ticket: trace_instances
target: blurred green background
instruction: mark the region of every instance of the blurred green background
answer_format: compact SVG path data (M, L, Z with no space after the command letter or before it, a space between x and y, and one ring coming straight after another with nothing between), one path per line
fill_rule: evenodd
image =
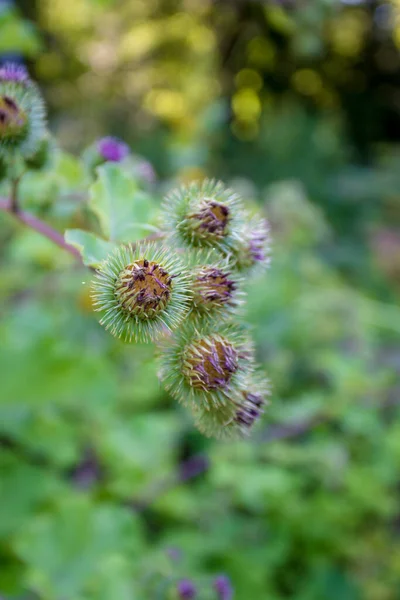
M179 182L211 175L224 180L261 208L271 221L274 241L272 269L250 285L247 318L254 327L258 357L273 383L272 402L262 426L250 441L225 444L208 440L196 431L188 416L163 392L157 380L152 347L122 344L105 332L94 317L88 293L88 274L47 240L0 215L0 596L5 599L74 600L174 600L177 579L189 576L196 584L199 599L218 599L212 585L214 575L225 572L232 580L236 600L395 600L400 598L400 11L400 1L278 0L27 0L19 2L0 0L0 56L24 61L39 82L49 106L51 128L66 152L51 178L34 173L21 185L24 206L61 230L82 224L80 164L74 156L101 135L117 135L153 164L158 178L152 189L157 198Z

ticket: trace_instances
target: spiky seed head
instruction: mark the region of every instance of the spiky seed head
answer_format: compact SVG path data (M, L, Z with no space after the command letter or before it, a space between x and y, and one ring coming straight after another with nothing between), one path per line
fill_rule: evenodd
M189 300L188 277L180 260L165 248L151 244L143 244L134 248L121 246L103 262L92 285L92 293L95 309L102 312L100 323L115 336L127 341L148 341L156 338L160 333L176 328L187 314Z
M0 68L0 154L4 156L14 151L21 153L24 158L29 157L36 151L45 134L46 128L44 103L37 87L29 77L25 68L11 63Z
M270 229L268 221L263 218L246 216L241 228L240 242L232 256L233 263L238 271L249 274L254 274L268 268L270 261L271 244L270 235Z
M175 244L179 246L200 247L217 247L227 252L234 250L238 244L237 233L242 211L241 202L238 195L231 190L224 187L222 183L211 180L206 180L201 183L192 183L170 193L166 198L163 206L165 226Z
M216 406L231 406L230 398L236 395L242 387L243 379L251 372L254 358L253 345L247 336L238 325L229 324L225 326L216 326L211 323L205 324L198 329L188 321L175 336L168 340L164 340L162 347L160 377L166 388L172 396L183 403L208 410L212 410Z
M254 372L244 381L244 385L236 395L231 397L231 402L230 406L222 406L211 411L207 411L200 407L194 411L195 421L197 427L203 434L209 437L214 437L218 439L238 439L248 436L263 414L265 406L269 403L268 398L270 391L269 381L259 372Z
M192 296L190 316L195 321L214 319L224 320L237 312L243 303L244 292L242 288L243 280L232 268L228 260L215 251L198 249L185 253L184 259L187 264L190 275Z

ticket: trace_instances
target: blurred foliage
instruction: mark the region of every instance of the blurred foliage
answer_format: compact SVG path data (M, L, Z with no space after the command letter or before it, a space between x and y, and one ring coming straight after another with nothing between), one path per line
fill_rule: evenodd
M118 134L154 163L161 180L152 191L153 203L176 181L211 175L222 177L264 210L273 227L274 257L271 271L249 288L248 319L254 327L258 357L273 381L273 400L263 429L251 441L221 444L204 439L158 386L152 348L121 344L101 329L93 315L88 289L88 274L52 244L3 215L0 222L1 275L0 362L0 594L8 599L78 600L176 600L176 580L188 576L196 582L200 599L216 599L211 577L223 571L233 579L236 600L294 598L298 600L394 600L400 597L400 469L399 148L400 4L395 0L385 2L201 0L41 0L20 3L20 13L11 2L0 2L0 53L27 59L45 90L59 143L69 151L80 152L100 134ZM81 194L87 176L79 160L69 152L56 151L51 165L27 174L20 185L23 206L61 230L89 228ZM211 466L200 476L183 481L181 462L194 455L208 456ZM110 206L105 194L99 193L101 211Z

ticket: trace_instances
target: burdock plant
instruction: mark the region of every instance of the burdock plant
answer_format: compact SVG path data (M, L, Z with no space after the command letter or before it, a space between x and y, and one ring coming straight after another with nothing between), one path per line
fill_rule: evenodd
M250 216L239 195L220 182L208 179L181 187L166 195L161 212L155 199L148 192L149 176L146 187L134 167L140 160L123 141L107 136L89 146L82 156L83 189L79 195L82 215L86 215L85 230L67 230L65 237L35 216L22 211L18 194L19 181L27 172L40 169L40 177L52 176L53 155L61 156L46 128L44 106L40 93L24 67L8 64L0 68L0 177L2 188L11 196L9 201L0 198L1 206L72 254L95 272L91 286L91 298L101 325L114 336L126 342L155 342L158 348L160 380L172 396L192 412L196 425L205 435L225 439L246 436L259 421L268 402L269 383L255 364L253 344L246 326L240 322L249 277L268 266L270 258L269 225L261 216Z
M13 153L17 152L24 157L28 157L34 154L46 132L45 109L41 95L36 85L30 78L25 68L11 63L0 68L0 154L6 157L11 157Z

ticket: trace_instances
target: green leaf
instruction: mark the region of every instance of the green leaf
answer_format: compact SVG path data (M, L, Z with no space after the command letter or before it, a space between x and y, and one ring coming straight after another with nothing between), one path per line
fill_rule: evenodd
M126 242L133 242L145 237L152 231L156 230L154 223L156 211L155 205L151 197L139 189L134 179L114 164L107 164L97 168L98 179L91 187L89 205L98 218L105 237L113 241Z
M41 42L37 30L32 23L22 19L20 19L16 11L12 10L2 15L1 24L0 49L0 54L13 53L11 52L21 53L29 57L34 57L40 52L41 46Z
M111 588L117 589L118 580L140 556L143 548L143 538L139 520L128 509L103 503L95 503L88 498L71 494L64 499L55 510L38 515L18 535L14 545L14 549L18 557L29 565L27 579L31 588L46 598L82 598L85 591L96 590L100 578L105 572ZM98 593L92 597L102 598Z
M54 173L64 193L68 191L78 188L84 183L85 175L83 166L80 160L71 154L61 151L57 151L55 160Z
M91 267L98 267L101 262L111 253L115 246L111 243L98 237L93 233L77 229L70 229L65 232L65 241L79 250L81 254L84 264Z

